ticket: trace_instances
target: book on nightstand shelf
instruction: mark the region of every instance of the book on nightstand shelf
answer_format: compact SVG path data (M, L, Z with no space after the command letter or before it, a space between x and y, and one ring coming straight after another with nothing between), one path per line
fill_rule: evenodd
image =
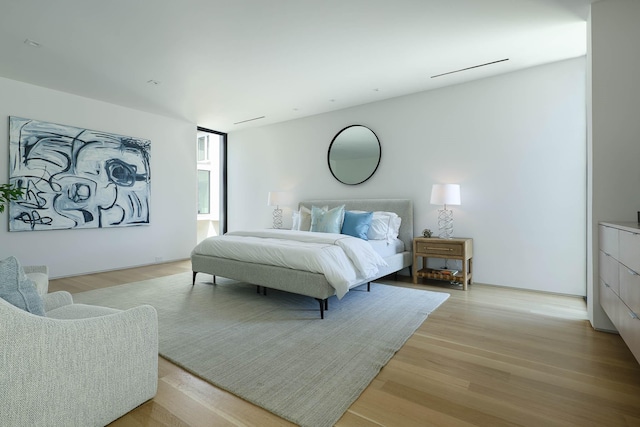
M429 269L431 270L435 273L437 273L445 275L456 275L458 272L458 270L444 269L443 267L442 269L438 268L433 268Z

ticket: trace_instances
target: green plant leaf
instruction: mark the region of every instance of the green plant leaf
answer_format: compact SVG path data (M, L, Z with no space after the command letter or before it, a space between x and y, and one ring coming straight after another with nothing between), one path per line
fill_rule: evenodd
M18 200L23 196L24 190L11 184L0 184L0 213L4 212L5 208L11 201Z

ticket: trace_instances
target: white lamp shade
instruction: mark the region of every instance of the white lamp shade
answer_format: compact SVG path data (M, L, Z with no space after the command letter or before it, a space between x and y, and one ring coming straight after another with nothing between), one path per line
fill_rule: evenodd
M268 206L286 206L291 205L292 201L292 195L287 192L277 191L273 191L268 193Z
M434 184L432 187L430 203L437 205L461 205L460 189L460 185L456 184Z

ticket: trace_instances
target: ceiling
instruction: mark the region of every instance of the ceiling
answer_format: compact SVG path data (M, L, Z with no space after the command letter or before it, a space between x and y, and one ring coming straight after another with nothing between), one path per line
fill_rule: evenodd
M185 120L210 129L226 132L303 117L468 81L586 54L586 21L591 0L172 0L0 0L0 76L123 106ZM436 75L462 69L468 70L431 78Z

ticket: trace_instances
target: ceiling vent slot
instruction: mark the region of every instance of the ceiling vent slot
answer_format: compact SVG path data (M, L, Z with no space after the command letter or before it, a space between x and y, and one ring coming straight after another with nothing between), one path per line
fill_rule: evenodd
M267 116L259 116L261 117L257 117L241 121L233 123L235 124L235 125L248 122L265 118Z
M506 58L504 59L503 59L486 63L469 67L461 69L443 73L432 76L430 77L433 78L439 77L451 74L469 70L477 68L495 64L502 62L508 61L509 59L510 58Z

